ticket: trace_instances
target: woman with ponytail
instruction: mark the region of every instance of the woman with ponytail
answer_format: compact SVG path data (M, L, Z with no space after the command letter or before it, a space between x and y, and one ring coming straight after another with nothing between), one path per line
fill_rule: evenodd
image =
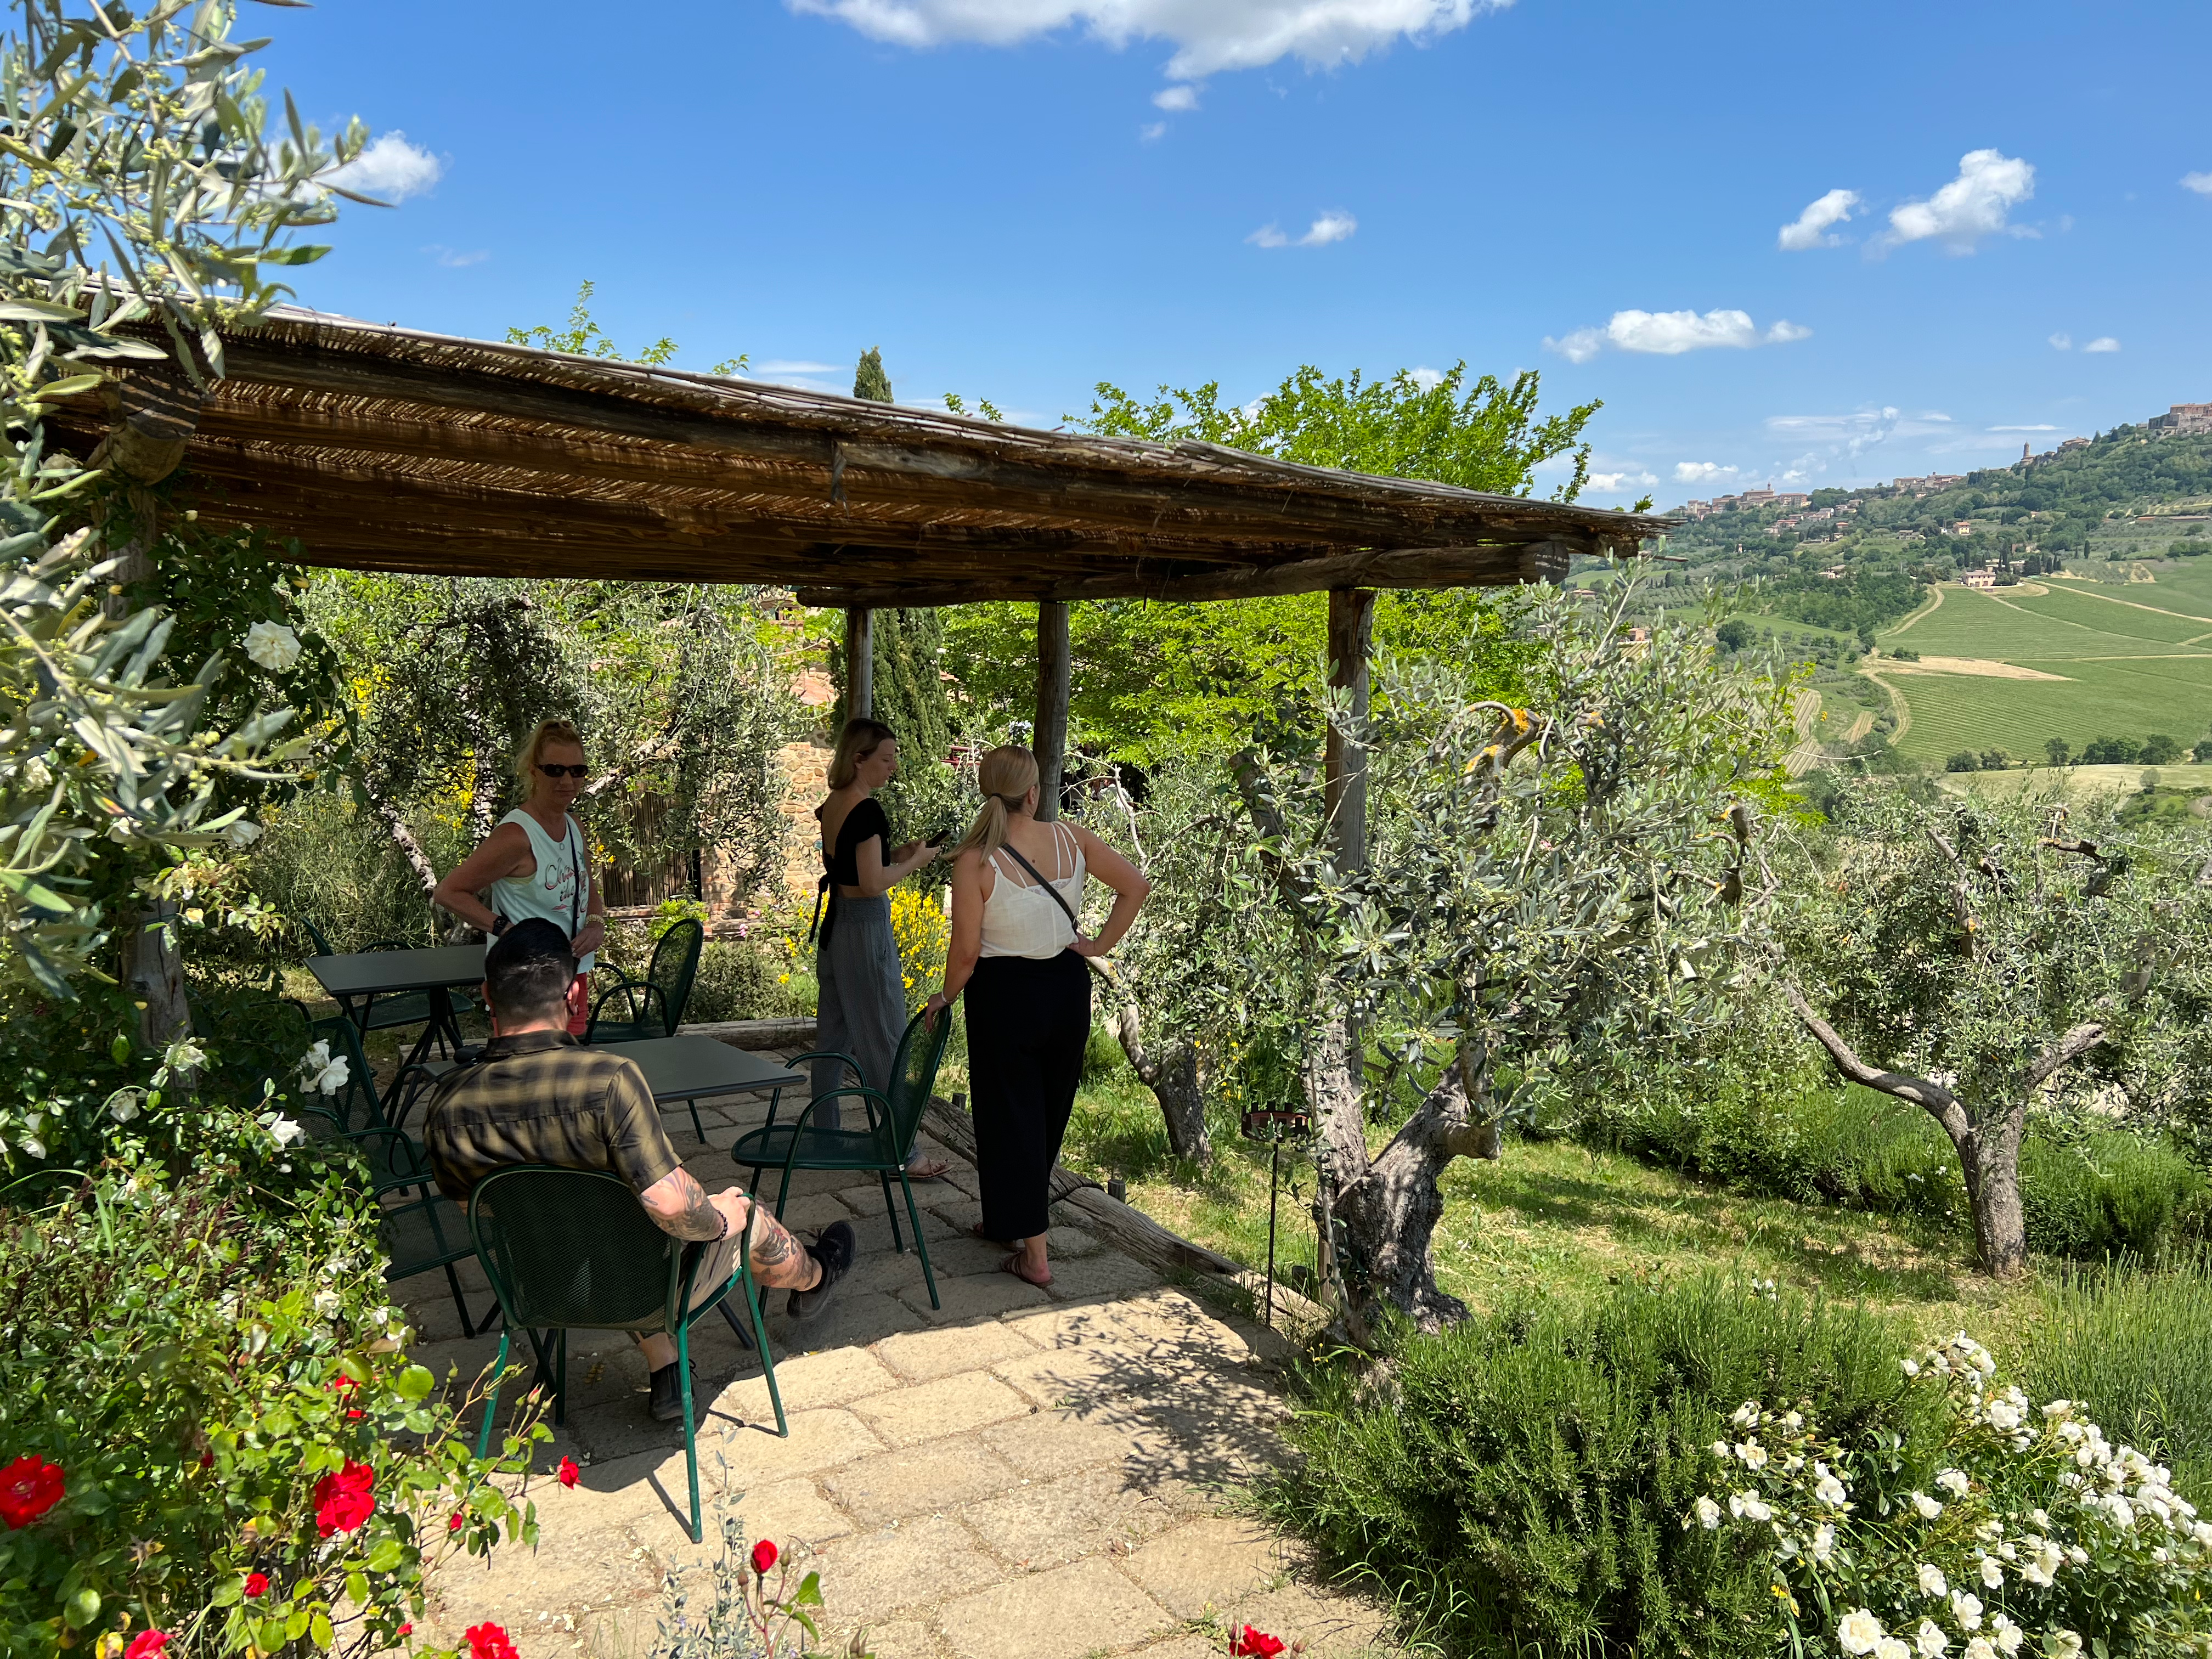
M952 885L951 937L942 991L929 1000L932 1015L966 994L969 1074L982 1217L976 1233L1012 1249L1003 1267L1033 1285L1048 1285L1048 1182L1071 1113L1091 1027L1088 957L1103 957L1129 927L1151 887L1139 871L1086 828L1037 821L1038 764L1030 750L1007 745L986 753L977 772L983 806L957 851ZM1116 894L1109 915L1095 936L1085 936L1079 921L1086 875L1096 876Z
M828 771L829 795L817 810L824 868L815 931L818 991L817 1048L858 1061L860 1076L852 1079L838 1059L813 1062L812 1093L817 1097L854 1082L885 1093L907 1019L903 972L890 919L888 890L908 874L940 857L939 845L914 841L892 849L889 821L873 793L896 775L899 746L889 726L858 716L843 726ZM909 1178L933 1179L945 1173L943 1161L918 1157L907 1166ZM816 1113L815 1126L826 1130L841 1127L840 1102L832 1100Z

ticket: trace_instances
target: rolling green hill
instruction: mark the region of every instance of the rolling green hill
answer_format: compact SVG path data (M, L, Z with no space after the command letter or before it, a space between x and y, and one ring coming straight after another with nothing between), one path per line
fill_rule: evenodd
M1883 654L1866 665L1869 672L1903 696L1911 715L1896 745L1909 758L1937 763L1960 750L2001 747L2020 757L2041 757L2046 740L2058 737L2079 750L2096 738L2168 734L2189 746L2212 732L2212 606L2197 596L2212 583L2162 580L2098 586L2056 580L1982 592L1948 585L1934 590L1940 601L1880 636ZM1920 653L1919 664L1895 659L1899 647Z

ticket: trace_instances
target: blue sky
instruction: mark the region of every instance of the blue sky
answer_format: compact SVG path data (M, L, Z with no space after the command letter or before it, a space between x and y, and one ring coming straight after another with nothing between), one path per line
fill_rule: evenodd
M668 334L692 368L748 352L758 376L848 391L856 354L879 345L902 401L983 395L1025 423L1053 425L1104 378L1134 390L1214 379L1242 401L1296 368L1541 369L1547 407L1603 398L1592 428L1603 504L1650 492L1662 506L1771 479L1815 486L1986 465L2212 392L2212 137L2203 94L2212 9L2202 3L1781 5L1445 0L684 0L623 8L556 1L323 0L314 10L246 10L277 42L262 59L313 119L361 116L380 137L374 167L398 207L349 210L328 260L300 274L303 301L356 316L478 337L563 318L581 280L598 283L594 316L625 347Z

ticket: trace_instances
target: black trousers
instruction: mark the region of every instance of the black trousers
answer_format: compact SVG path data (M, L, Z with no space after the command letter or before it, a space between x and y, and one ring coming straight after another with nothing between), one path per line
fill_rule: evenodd
M989 1238L1009 1241L1042 1236L1048 1231L1049 1176L1063 1140L1079 1079L1091 1023L1090 975L1085 959L1069 950L1047 960L997 956L981 959L965 989L969 1072L983 1233Z

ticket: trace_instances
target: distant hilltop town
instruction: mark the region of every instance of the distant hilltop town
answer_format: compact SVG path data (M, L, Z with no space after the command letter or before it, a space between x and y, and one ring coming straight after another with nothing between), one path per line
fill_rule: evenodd
M1679 515L1700 520L1717 513L1771 507L1793 511L1810 507L1810 493L1775 490L1771 487L1706 500L1689 500L1678 510ZM2150 417L2144 424L2144 431L2157 437L2212 434L2212 402L2172 404L2167 413ZM1964 475L1933 474L1919 477L1900 477L1887 483L1854 488L1850 493L1856 495L1881 490L1923 496L1964 483ZM2090 439L2076 436L2063 440L2051 450L2035 455L2024 442L2021 457L2014 466L2027 466L2088 446ZM1846 503L1805 516L1824 518L1850 507Z

